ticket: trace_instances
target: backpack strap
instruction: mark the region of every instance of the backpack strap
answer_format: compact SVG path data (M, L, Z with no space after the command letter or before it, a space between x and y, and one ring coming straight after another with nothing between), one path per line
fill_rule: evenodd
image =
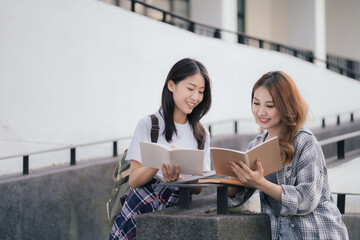
M154 114L150 114L152 115L149 115L151 119L152 123L151 132L151 142L156 143L158 139L159 131L158 119Z
M114 170L113 174L113 178L115 182L122 178L123 178L129 175L130 171L130 169L124 170L126 171L122 171L121 166L122 166L122 162L125 162L125 157L127 153L127 149L123 154L122 158L119 161L119 163ZM153 114L152 114L148 116L150 116L152 124L151 131L151 142L157 143L159 131L158 118Z

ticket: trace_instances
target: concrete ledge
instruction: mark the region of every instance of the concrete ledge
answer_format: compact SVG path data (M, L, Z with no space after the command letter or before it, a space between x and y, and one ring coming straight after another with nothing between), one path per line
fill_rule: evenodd
M349 235L349 239L360 239L360 214L344 214L343 216L342 214L342 219L348 230Z
M141 240L146 239L215 239L271 239L270 230L270 221L269 217L263 214L244 212L238 212L228 215L220 215L216 214L216 194L212 194L195 200L191 204L189 210L185 210L174 207L151 213L141 215L137 217L137 239ZM229 201L229 207L233 204Z
M141 240L150 239L170 239L174 240L181 239L212 239L216 240L229 239L271 239L270 220L268 216L264 214L254 213L247 212L240 208L235 206L229 209L230 215L220 215L216 214L216 195L212 194L195 200L190 206L190 210L185 210L174 207L151 213L141 215L137 217L137 239ZM360 239L360 214L344 214L342 217L343 221L347 227L349 235L349 239ZM231 206L230 200L228 205Z
M107 239L110 232L110 226L107 220L105 205L111 194L113 183L111 176L116 163L116 159L112 158L78 164L77 166L57 167L43 171L33 173L26 176L14 176L10 178L0 179L0 240L29 239L36 239L40 240L55 239L67 239L71 240L86 239Z
M110 195L113 183L111 177L113 169L116 163L116 159L104 159L72 166L50 169L25 176L16 176L0 179L0 232L1 240L14 239L75 239L107 239L110 231L110 226L107 221L105 208L105 204ZM138 217L138 239L270 239L270 223L267 215L244 212L241 207L236 207L229 199L230 215L216 215L216 195L210 193L212 189L208 187L209 195L197 196L191 204L189 210L182 210L177 207L170 208L152 213L142 215ZM342 219L348 228L350 239L360 239L360 214L345 214Z
M212 239L257 239L262 240L267 239L271 239L270 232L270 221L268 216L261 214L249 214L225 215L219 215L212 213L207 213L189 214L185 211L171 214L163 211L159 211L153 213L140 215L137 219L137 239L141 240L145 239Z

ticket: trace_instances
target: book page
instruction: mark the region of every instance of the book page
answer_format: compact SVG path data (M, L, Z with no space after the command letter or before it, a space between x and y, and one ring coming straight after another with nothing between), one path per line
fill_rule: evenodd
M153 168L161 169L161 164L164 163L169 163L170 165L169 159L170 153L169 155L170 150L169 148L163 145L155 143L149 142L140 142L141 157L142 165Z
M184 174L188 174L202 176L203 174L204 150L188 149L183 149L175 148L177 149L172 149L170 153L170 162L171 162L170 166L173 167L176 162L179 165L180 169L180 173Z
M229 176L233 176L236 177L236 176L232 171L230 167L230 161L233 161L238 162L239 159L248 165L248 163L246 153L234 150L229 149L217 148L213 148L212 146L211 151L212 159L213 161L215 170L217 175Z
M277 136L263 143L248 151L249 163L252 170L256 169L256 159L260 159L261 162L264 170L264 176L277 171L281 169L282 167L279 144Z

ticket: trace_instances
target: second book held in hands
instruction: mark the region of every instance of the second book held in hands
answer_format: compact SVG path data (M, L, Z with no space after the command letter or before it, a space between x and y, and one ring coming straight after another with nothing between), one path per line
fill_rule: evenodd
M220 148L211 147L211 153L214 165L215 171L217 175L230 176L237 177L231 170L229 162L234 161L238 163L238 159L242 161L252 170L256 170L256 160L259 159L263 167L264 171L263 175L265 176L269 174L277 171L282 168L278 138L274 137L251 149L245 152L238 151L230 149Z

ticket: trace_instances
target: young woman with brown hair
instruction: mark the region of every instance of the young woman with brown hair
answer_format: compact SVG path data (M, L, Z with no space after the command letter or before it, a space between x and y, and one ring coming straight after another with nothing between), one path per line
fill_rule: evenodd
M311 132L302 126L306 119L308 109L306 103L300 94L294 82L285 72L275 71L264 74L255 84L252 90L251 108L256 122L262 130L267 130L249 143L248 150L277 135L279 142L283 168L277 172L264 176L260 158L257 162L257 168L254 172L241 161L231 164L232 171L236 174L238 179L244 183L247 188L229 188L229 197L236 196L243 201L249 198L257 188L260 192L261 211L270 216L272 239L348 239L347 229L341 219L341 215L333 201L328 181L326 162L320 145Z

